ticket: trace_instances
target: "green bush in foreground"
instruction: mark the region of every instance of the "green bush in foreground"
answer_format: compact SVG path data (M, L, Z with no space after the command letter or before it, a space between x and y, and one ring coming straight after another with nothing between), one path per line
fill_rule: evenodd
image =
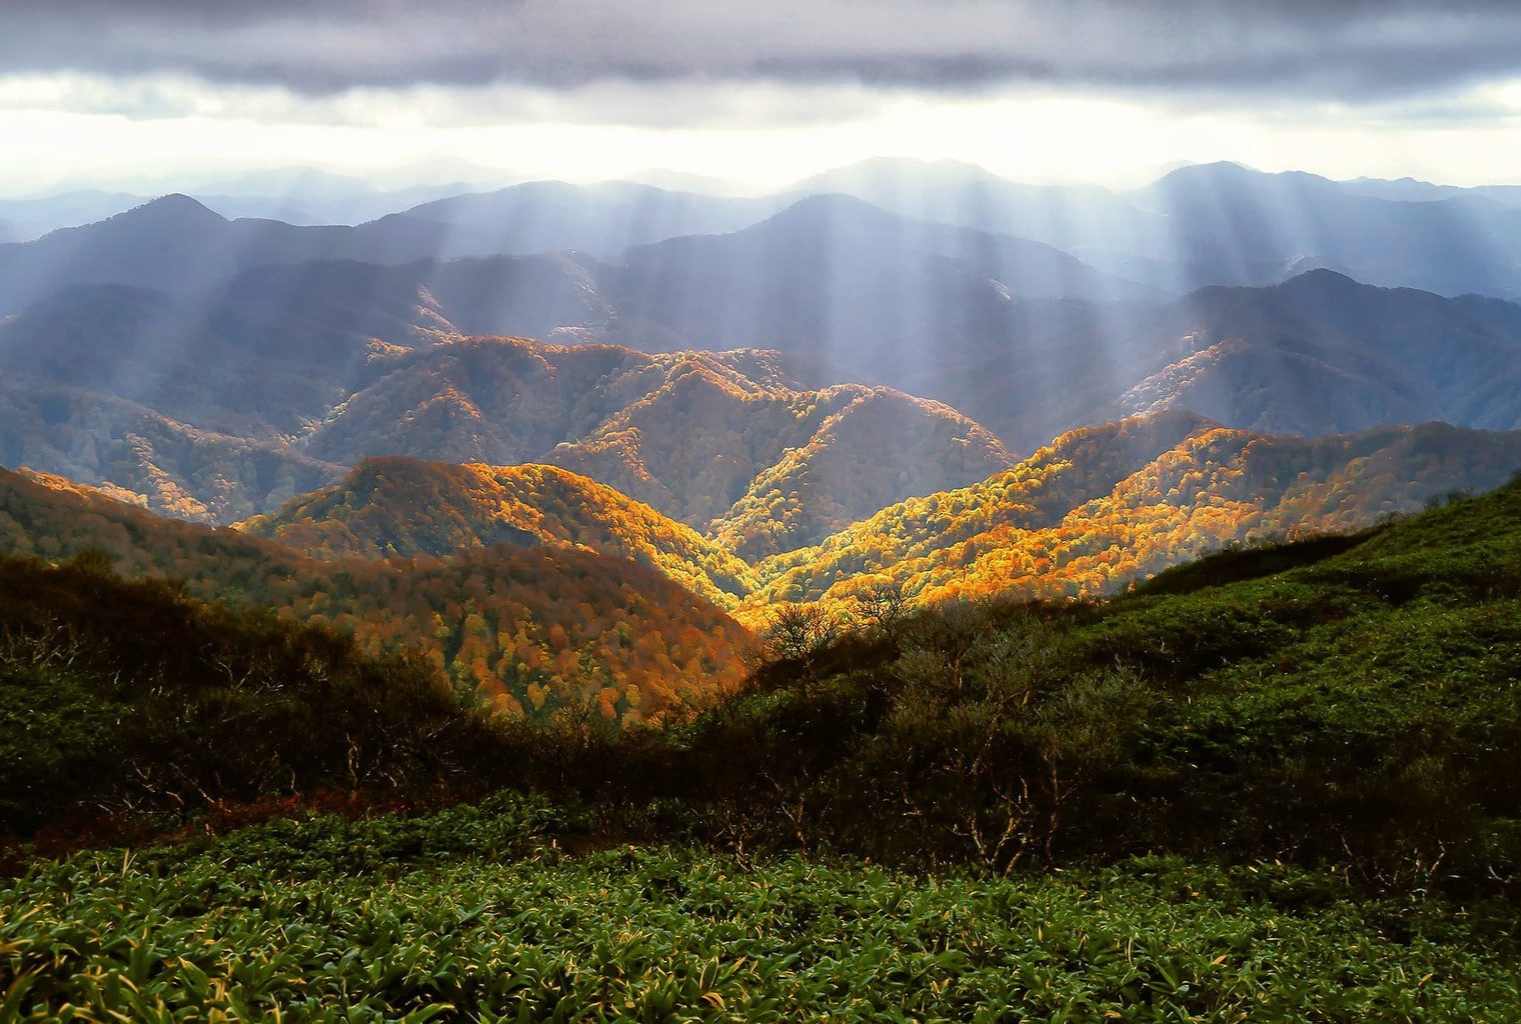
M852 864L829 866L790 856L746 870L724 857L672 847L630 848L567 858L556 841L565 820L542 803L503 794L483 808L458 808L424 819L383 818L351 824L328 817L260 826L196 848L81 854L60 863L39 863L0 891L0 1020L284 1020L743 1021L1514 1021L1521 1006L1521 973L1514 959L1480 941L1470 926L1413 905L1354 900L1334 877L1274 865L1223 869L1166 859L1137 860L1099 871L989 881L971 877L923 878Z

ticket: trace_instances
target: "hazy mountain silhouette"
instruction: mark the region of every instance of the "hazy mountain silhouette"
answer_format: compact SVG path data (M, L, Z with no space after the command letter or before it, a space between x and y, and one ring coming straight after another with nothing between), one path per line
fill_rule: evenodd
M628 248L682 235L735 231L762 219L786 204L781 198L750 199L666 190L647 185L619 181L577 186L552 180L520 184L492 192L455 196L420 205L364 226L363 231L383 235L394 219L449 226L438 257L573 250L614 261Z
M1210 284L1267 285L1312 268L1336 269L1369 283L1423 288L1447 295L1475 292L1503 297L1521 296L1521 190L1504 187L1461 189L1416 182L1336 181L1303 172L1265 173L1227 162L1184 166L1137 190L1113 191L1089 187L1020 185L967 165L877 160L831 171L800 184L799 189L842 191L904 214L1042 241L1074 254L1098 269L1180 294Z
M117 192L97 190L78 190L53 195L25 198L0 199L0 243L14 243L30 241L61 228L93 223L115 215L147 201L145 197Z
M619 313L610 337L654 348L699 345L772 347L809 356L830 380L865 379L893 384L925 367L963 359L966 351L997 345L1007 335L1015 307L1023 300L1059 297L1111 300L1151 297L1149 290L1097 272L1068 254L1041 243L899 217L850 196L819 196L804 199L755 226L727 234L677 238L630 250L605 289Z
M1003 350L977 364L951 365L894 383L909 391L945 401L992 429L1016 450L1024 451L1073 426L1159 409L1188 409L1233 427L1308 435L1353 432L1384 424L1439 420L1463 426L1513 430L1521 421L1521 305L1474 296L1447 298L1428 292L1367 286L1332 271L1312 271L1270 288L1208 287L1162 307L1132 310L1126 318L1084 303L1024 308Z
M1450 299L1419 290L1373 288L1331 271L1314 271L1268 289L1212 288L1193 294L1169 313L1174 326L1192 325L1185 355L1127 391L1120 404L1125 411L1184 407L1231 425L1257 430L1313 435L1363 430L1381 424L1441 421L1473 427L1512 429L1521 426L1521 306L1474 296Z
M57 231L32 242L0 245L0 313L17 311L46 294L76 284L119 284L183 293L211 288L246 270L265 265L342 259L389 265L460 256L532 254L573 249L615 258L625 247L685 233L730 230L755 221L776 208L777 202L694 195L624 184L580 186L541 181L484 194L456 196L358 225L299 226L278 221L248 218L229 220L187 195L167 195L97 223Z

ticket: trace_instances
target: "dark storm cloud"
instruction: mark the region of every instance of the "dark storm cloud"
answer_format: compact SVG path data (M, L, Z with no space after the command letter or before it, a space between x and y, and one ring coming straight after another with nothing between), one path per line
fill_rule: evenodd
M1073 0L781 0L743 5L717 0L506 0L430 0L0 0L0 71L82 71L116 75L177 71L224 83L283 86L313 95L366 86L522 84L559 90L606 80L813 83L846 82L937 90L972 90L1009 82L1170 90L1266 91L1356 100L1408 95L1521 71L1521 5L1513 2L1272 2Z

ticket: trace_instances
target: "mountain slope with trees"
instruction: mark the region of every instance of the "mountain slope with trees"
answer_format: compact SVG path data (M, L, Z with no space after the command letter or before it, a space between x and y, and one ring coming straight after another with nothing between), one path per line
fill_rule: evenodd
M1070 432L1016 467L970 487L901 502L810 547L764 560L755 567L764 585L750 603L756 612L775 601L816 602L846 610L873 588L891 584L911 603L1004 593L1046 598L1110 595L1167 567L1228 545L1359 529L1455 491L1487 491L1521 471L1521 434L1460 430L1440 424L1392 428L1312 440L1231 430L1190 414L1168 413Z
M537 715L568 707L614 723L654 719L700 705L740 680L750 635L718 607L652 570L627 561L562 547L494 548L461 552L442 558L316 560L274 542L228 529L215 529L158 517L90 490L67 489L0 470L0 554L62 561L88 551L125 575L181 580L191 596L269 610L294 623L331 626L351 636L362 653L377 655L417 648L467 699L482 698L509 715Z
M1320 435L1432 420L1491 430L1521 427L1521 307L1494 299L1362 285L1329 269L1290 268L1263 286L1210 286L1177 298L1117 286L1065 252L1035 243L900 217L844 196L822 196L798 201L765 221L729 233L684 235L631 249L623 262L568 252L391 262L384 246L330 247L280 242L290 232L334 231L222 219L185 199L152 206L53 240L90 266L134 268L165 237L180 263L156 279L61 271L0 316L0 368L26 387L64 387L136 403L187 427L279 445L321 461L352 465L368 455L400 454L440 461L551 462L555 444L591 442L597 450L572 466L699 528L724 514L774 462L725 453L755 471L722 487L680 479L645 479L629 444L591 436L659 383L633 394L634 373L617 384L596 373L563 382L550 380L571 357L539 350L555 369L521 375L502 365L512 354L472 337L530 335L565 344L627 344L662 356L622 357L629 371L706 358L730 365L751 391L772 371L800 393L847 383L890 387L950 406L1019 454L1079 426L1162 409L1188 409L1238 429ZM50 454L33 468L79 475L88 448L68 457ZM210 247L246 255L196 285ZM745 344L784 353L739 364L719 353ZM805 544L838 522L832 511L798 533ZM559 427L532 432L516 420L547 417ZM0 432L0 453L21 443ZM18 267L40 267L30 250Z
M296 499L275 513L239 524L240 531L272 539L316 558L445 556L501 544L517 547L556 546L587 550L649 566L717 605L730 606L755 587L750 567L738 557L689 528L602 484L556 467L530 464L502 468L475 464L458 466L391 457L367 459L336 485Z

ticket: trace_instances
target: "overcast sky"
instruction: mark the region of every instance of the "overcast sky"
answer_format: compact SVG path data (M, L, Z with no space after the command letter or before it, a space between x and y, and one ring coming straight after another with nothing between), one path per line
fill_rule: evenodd
M244 169L310 165L395 179L430 176L607 178L659 166L767 187L874 154L969 160L1013 178L1131 185L1179 162L1232 159L1268 169L1304 168L1339 177L1412 175L1457 184L1521 182L1521 4L1212 0L1040 0L778 0L749 4L710 0L428 0L0 0L0 134L7 141L0 191L17 194L75 185L191 180Z

